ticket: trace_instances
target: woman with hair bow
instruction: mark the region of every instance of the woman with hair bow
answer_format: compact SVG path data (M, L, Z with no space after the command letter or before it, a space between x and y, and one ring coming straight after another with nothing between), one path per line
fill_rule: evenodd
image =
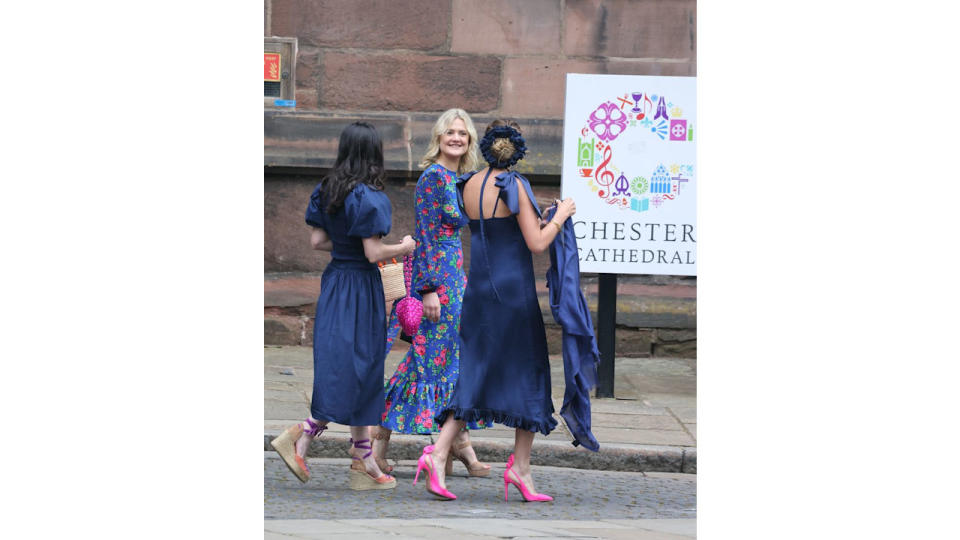
M525 142L516 123L496 120L488 126L479 146L488 167L476 173L464 174L457 184L462 210L469 218L471 234L471 266L463 303L461 322L460 376L448 406L437 414L436 421L443 426L435 445L426 447L418 462L417 478L424 469L427 474L427 490L444 500L457 498L446 487L442 465L447 458L454 438L466 422L498 423L515 428L515 447L503 476L506 499L511 484L517 488L525 501L551 501L553 497L536 492L529 458L535 433L549 434L556 426L551 395L550 368L543 320L537 296L531 253L543 253L562 229L563 223L576 212L574 201L569 198L559 203L550 221L543 223L529 182L511 169L526 153Z

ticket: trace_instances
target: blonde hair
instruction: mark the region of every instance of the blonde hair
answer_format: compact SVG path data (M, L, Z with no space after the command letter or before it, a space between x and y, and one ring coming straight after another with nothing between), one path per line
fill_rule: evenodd
M468 113L462 109L454 108L446 111L441 115L433 126L431 139L426 152L419 164L420 168L425 168L437 162L441 154L440 147L440 137L452 124L458 118L462 120L470 137L467 152L460 159L456 173L460 174L477 169L479 162L478 139L475 127Z

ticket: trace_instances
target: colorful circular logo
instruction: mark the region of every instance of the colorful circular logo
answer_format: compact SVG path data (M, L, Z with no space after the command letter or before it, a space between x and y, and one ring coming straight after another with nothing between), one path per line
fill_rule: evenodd
M638 91L598 104L587 117L578 140L577 165L578 173L589 185L593 193L608 204L623 210L629 209L639 212L645 212L681 197L685 185L693 176L693 163L660 163L651 171L627 170L629 160L616 158L636 152L631 144L645 139L672 143L693 142L693 125L684 118L682 109L665 95L657 95Z

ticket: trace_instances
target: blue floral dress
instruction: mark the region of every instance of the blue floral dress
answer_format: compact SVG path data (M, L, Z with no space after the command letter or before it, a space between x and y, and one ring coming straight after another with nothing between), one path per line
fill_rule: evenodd
M441 318L436 324L424 317L405 357L385 387L385 409L381 418L381 426L396 432L423 434L438 432L440 427L434 420L435 415L447 405L459 375L459 332L462 301L466 283L460 233L460 228L468 222L460 212L456 189L456 173L434 163L426 169L419 178L415 194L415 238L417 245L414 255L412 278L413 295L419 298L421 293L436 291L441 304ZM394 308L390 320L387 341L387 352L401 329ZM484 421L467 423L470 430L489 427Z

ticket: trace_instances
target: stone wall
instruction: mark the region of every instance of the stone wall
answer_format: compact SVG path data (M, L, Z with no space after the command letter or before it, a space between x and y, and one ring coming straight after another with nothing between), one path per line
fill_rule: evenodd
M394 223L389 242L413 232L412 193L432 127L438 113L455 106L469 111L481 133L488 121L500 116L516 118L522 127L530 152L516 169L532 180L537 197L547 201L559 194L565 79L567 73L693 76L696 72L696 1L688 0L265 0L264 36L297 37L295 108L264 108L264 268L270 280L284 275L311 276L325 268L329 255L310 250L303 215L309 192L334 161L340 130L350 122L361 119L373 123L382 135L389 178L387 192L394 204ZM617 352L635 355L696 356L696 277L671 276L622 276L618 301ZM282 300L276 305L266 302L265 338L268 343L310 344L313 304L288 305ZM595 276L583 276L589 301L595 302ZM535 257L537 275L542 276L550 262L545 256ZM469 238L465 238L464 253L469 260ZM556 328L548 325L552 345Z
M693 76L696 70L696 1L688 0L266 0L267 36L298 38L296 101L298 111L369 111L436 112L457 106L471 112L527 118L562 118L565 73L600 73Z

